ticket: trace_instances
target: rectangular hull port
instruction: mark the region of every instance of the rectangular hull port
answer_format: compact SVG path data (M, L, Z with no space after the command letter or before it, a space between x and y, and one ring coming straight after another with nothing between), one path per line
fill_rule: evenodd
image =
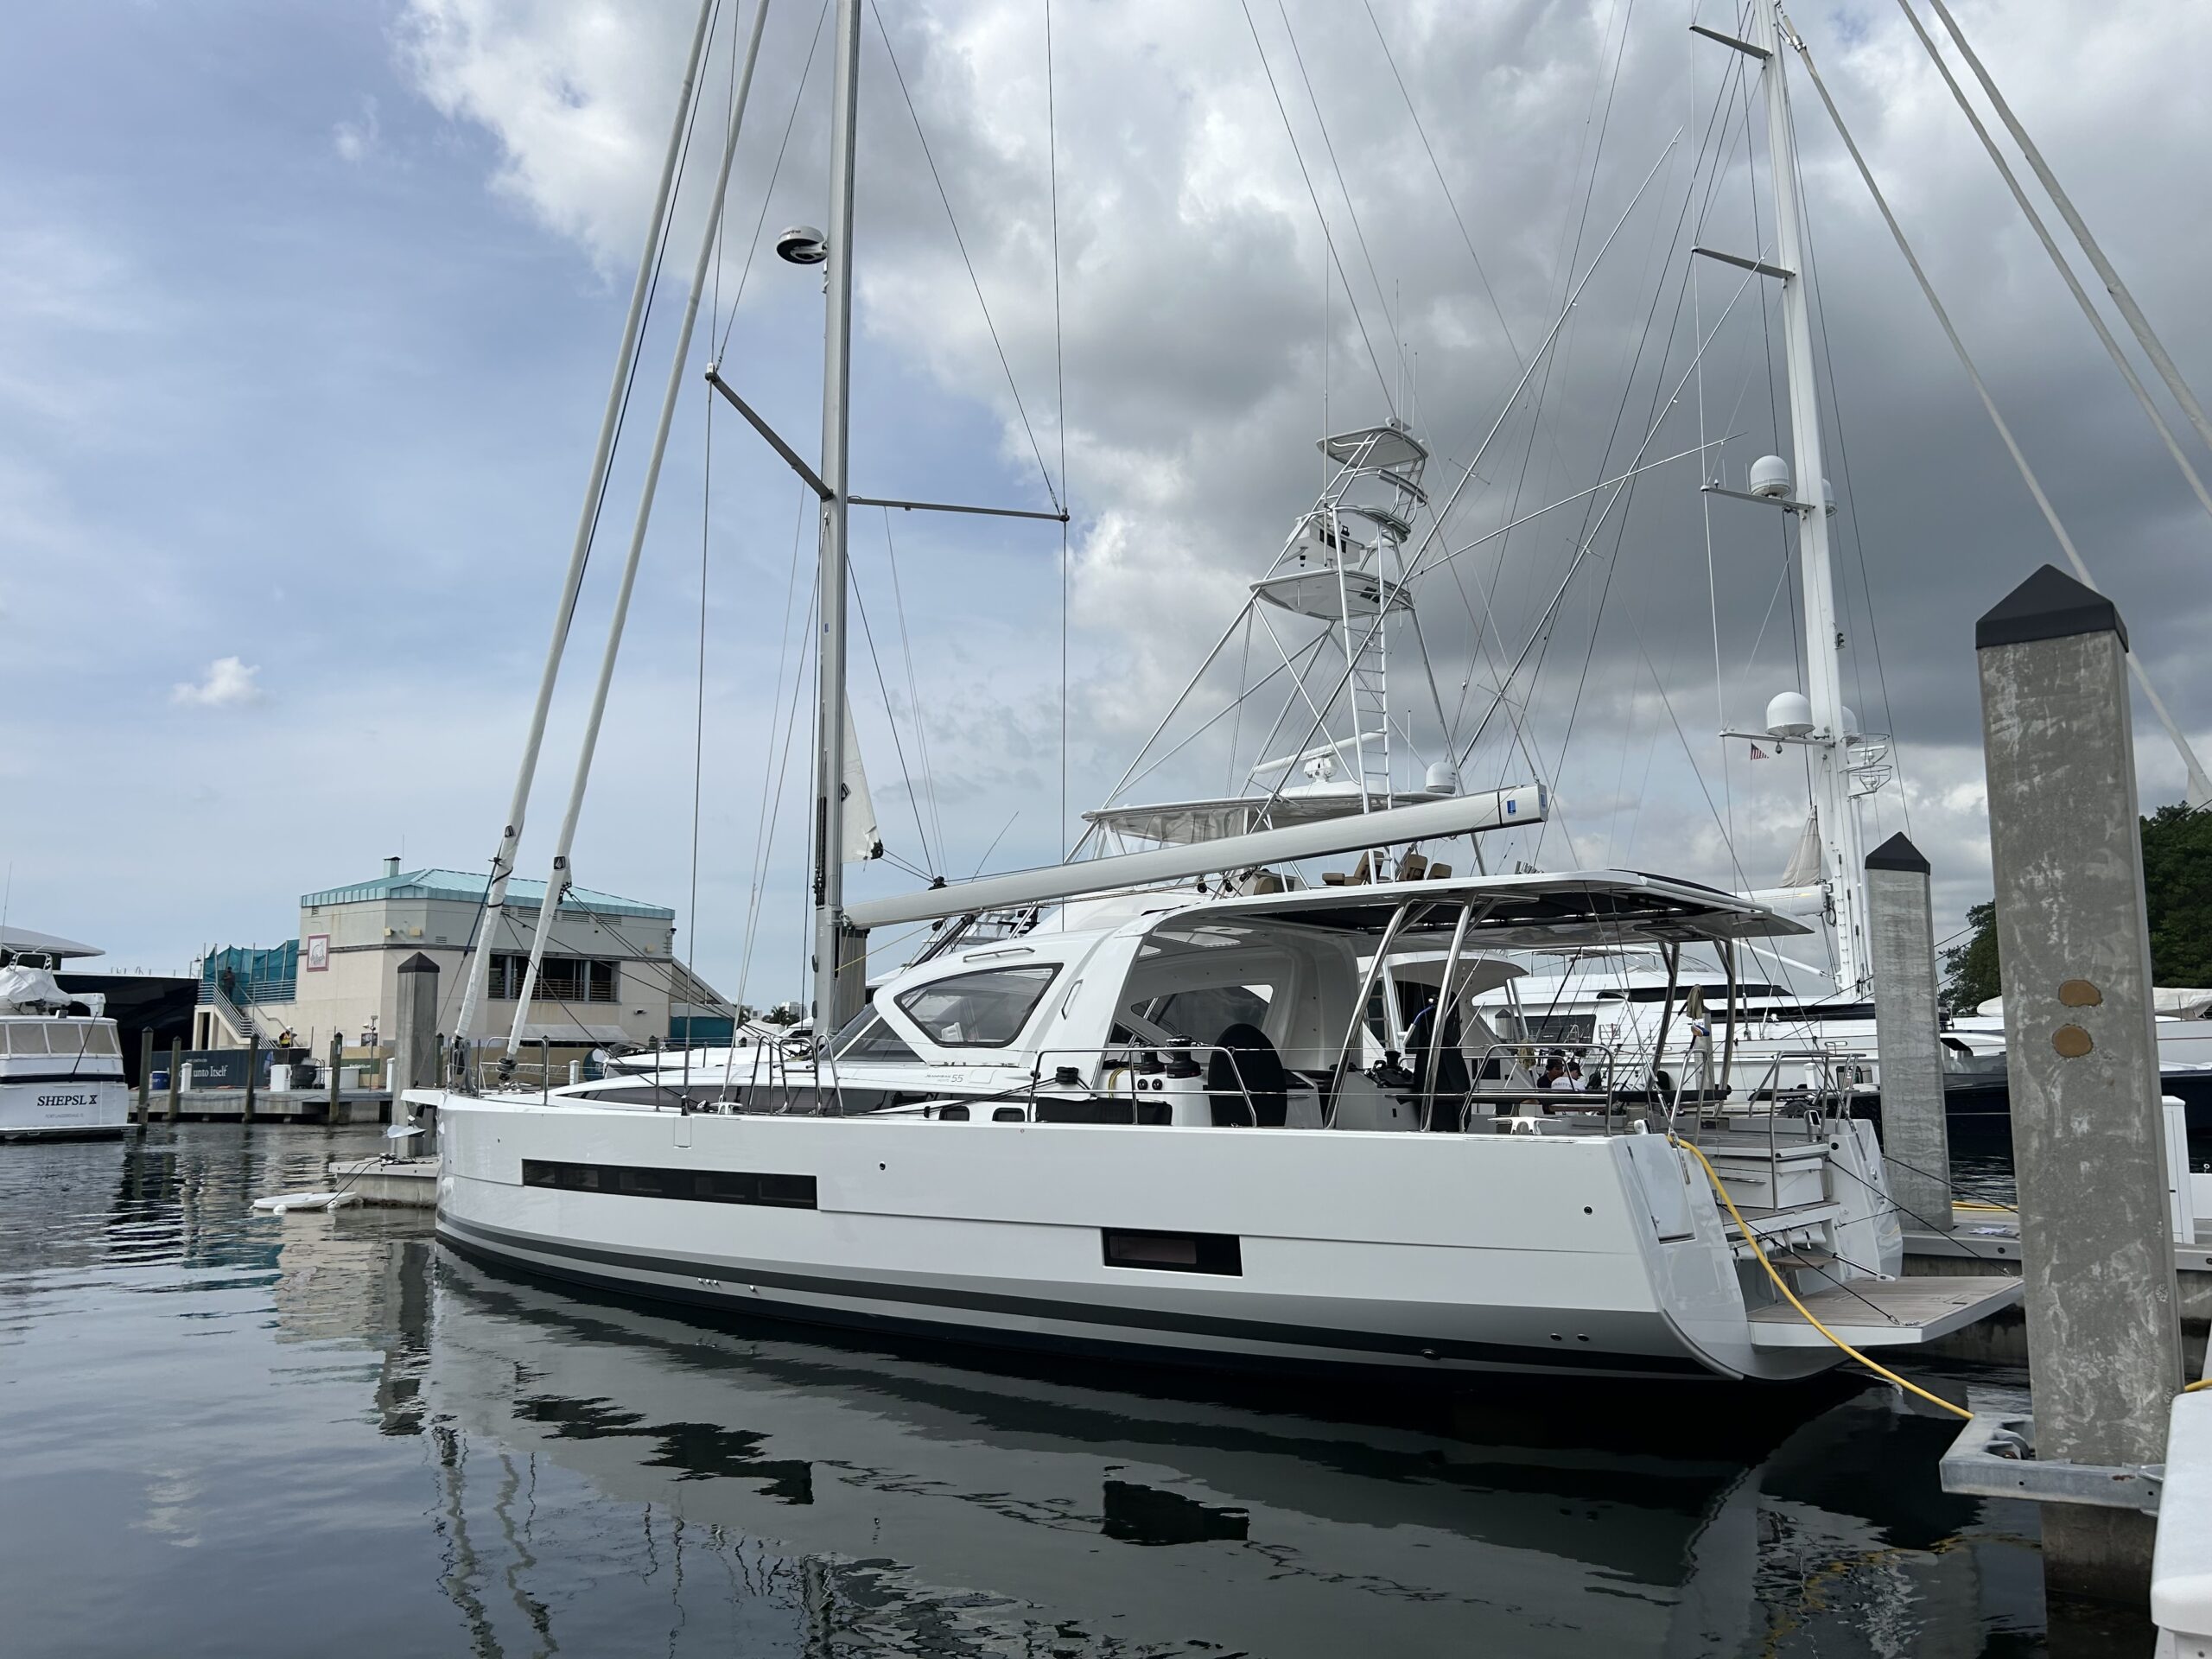
M1929 1275L1886 1281L1864 1281L1802 1298L1807 1309L1837 1338L1858 1348L1912 1346L1934 1341L2018 1301L2022 1282L2016 1278L1950 1278ZM1787 1302L1754 1309L1749 1315L1752 1344L1761 1348L1822 1347L1829 1341Z

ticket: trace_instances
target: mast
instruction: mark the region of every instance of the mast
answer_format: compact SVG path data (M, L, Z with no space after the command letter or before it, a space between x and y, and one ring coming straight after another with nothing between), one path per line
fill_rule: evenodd
M837 989L843 938L842 869L849 467L852 249L860 0L837 0L831 129L830 206L827 253L823 407L821 475L825 492L822 503L818 584L817 696L815 788L813 1012L817 1046L827 1041L839 1007ZM865 978L865 957L849 969Z
M1805 629L1807 686L1813 729L1807 741L1823 854L1823 877L1833 904L1838 990L1851 995L1865 988L1867 956L1862 836L1853 798L1850 734L1843 730L1840 659L1841 644L1830 556L1826 480L1805 275L1794 138L1784 76L1777 0L1758 0L1751 9L1751 42L1767 54L1764 85L1777 238L1776 264L1781 268L1783 332L1796 498L1807 505L1796 512Z

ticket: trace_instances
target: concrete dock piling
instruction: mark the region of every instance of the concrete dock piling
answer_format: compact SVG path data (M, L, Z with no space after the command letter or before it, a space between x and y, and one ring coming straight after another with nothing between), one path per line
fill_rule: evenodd
M2025 1315L2037 1458L2119 1468L2164 1462L2170 1404L2183 1379L2147 933L2123 622L2110 601L2047 564L1978 620L1976 639L2025 1292ZM2053 1590L2139 1602L2149 1585L2152 1520L2136 1511L2051 1502L2043 1509L2046 1582Z
M173 1038L169 1052L168 1080L166 1106L166 1120L173 1124L179 1120L180 1101L182 1087L183 1045L181 1039Z
M429 956L418 951L399 965L397 1025L389 1084L394 1123L404 1121L408 1115L403 1098L404 1090L435 1088L441 1080L442 1058L437 1027L440 968Z
M1949 1231L1953 1215L1935 957L1929 861L1901 832L1866 855L1866 874L1882 1111L1882 1137L1891 1192L1907 1225Z

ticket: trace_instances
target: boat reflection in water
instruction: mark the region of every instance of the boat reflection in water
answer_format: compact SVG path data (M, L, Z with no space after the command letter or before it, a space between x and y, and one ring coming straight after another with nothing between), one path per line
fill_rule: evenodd
M386 1434L429 1436L448 1594L480 1653L699 1649L815 1653L1690 1654L1772 1652L1968 1654L2000 1650L2042 1625L2037 1563L2025 1510L1944 1497L1934 1474L1947 1425L1896 1414L1882 1393L1789 1392L1775 1403L1797 1423L1742 1424L1742 1397L1624 1385L1573 1393L1484 1392L1481 1403L1194 1392L1188 1378L973 1366L914 1351L887 1353L574 1296L407 1241L378 1275L386 1360L377 1401ZM287 1278L333 1242L319 1226L287 1246Z

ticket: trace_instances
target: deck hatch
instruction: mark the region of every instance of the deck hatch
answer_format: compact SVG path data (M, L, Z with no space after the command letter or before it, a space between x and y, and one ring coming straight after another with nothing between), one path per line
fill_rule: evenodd
M523 1160L521 1181L527 1186L677 1200L808 1209L817 1209L817 1183L814 1176L737 1171L686 1169Z
M1105 1266L1242 1276L1241 1243L1239 1236L1106 1228L1102 1230L1103 1262Z

